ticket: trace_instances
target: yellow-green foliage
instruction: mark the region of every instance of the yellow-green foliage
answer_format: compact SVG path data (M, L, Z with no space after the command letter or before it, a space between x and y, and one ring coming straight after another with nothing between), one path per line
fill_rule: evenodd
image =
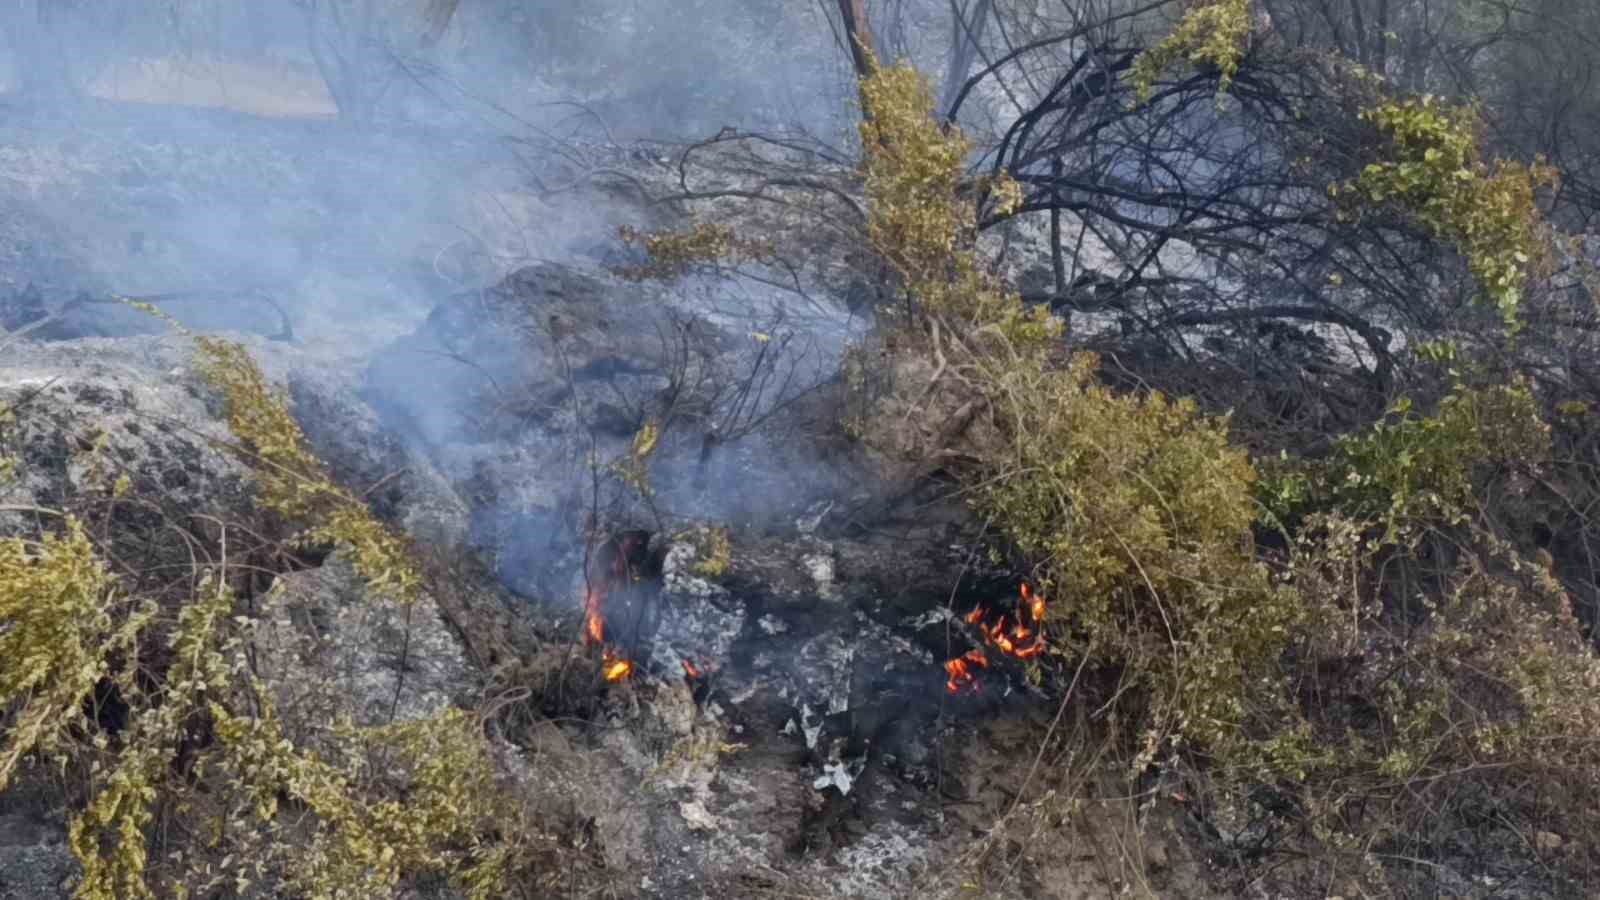
M1155 80L1181 59L1195 65L1208 64L1216 66L1220 73L1218 93L1226 91L1231 85L1248 44L1251 24L1250 0L1192 0L1179 23L1163 40L1137 57L1128 75L1140 103L1148 102Z
M67 516L62 535L45 534L38 542L13 537L0 542L0 711L11 710L15 716L0 740L0 791L6 787L19 761L30 754L62 756L67 735L84 724L84 702L100 679L114 676L128 686L138 637L156 611L147 604L135 608L115 592L114 581L95 552L79 520ZM120 671L113 672L113 661L121 661Z
M1534 199L1537 188L1554 183L1555 171L1538 162L1530 167L1509 161L1485 162L1479 149L1477 116L1471 108L1449 106L1428 95L1419 99L1387 103L1362 111L1362 118L1374 124L1389 140L1384 160L1369 164L1352 182L1330 188L1330 194L1348 193L1374 204L1393 203L1410 214L1435 235L1454 242L1486 297L1496 306L1508 326L1513 326L1530 267L1549 253L1540 236L1540 216Z
M1246 795L1262 775L1296 797L1304 824L1321 839L1355 849L1392 840L1413 840L1418 828L1435 829L1442 811L1439 798L1474 792L1493 806L1506 828L1526 827L1529 814L1560 823L1569 834L1587 834L1600 826L1600 815L1587 799L1600 784L1600 662L1559 583L1543 567L1525 561L1496 538L1467 530L1455 543L1467 553L1455 570L1441 573L1404 624L1388 621L1380 598L1372 596L1368 576L1381 554L1380 544L1363 538L1364 523L1317 515L1303 532L1291 573L1308 612L1295 640L1296 676L1311 685L1328 676L1318 669L1323 661L1360 660L1361 667L1333 678L1326 690L1357 692L1373 714L1352 721L1342 705L1279 704L1262 732L1279 735L1227 761L1254 774L1238 782ZM1366 804L1384 798L1360 819L1360 833L1349 835L1351 804ZM1496 796L1495 780L1516 786Z
M1074 656L1088 652L1098 663L1126 665L1129 679L1150 693L1154 723L1212 744L1224 740L1243 715L1247 685L1269 673L1282 649L1297 606L1292 594L1272 589L1265 569L1256 563L1251 539L1253 470L1245 453L1228 445L1226 421L1202 417L1191 402L1117 394L1094 382L1095 358L1080 354L1066 370L1045 368L1036 361L1013 361L990 369L1011 436L1009 445L986 462L977 492L977 507L1035 564L1038 587L1051 598L1049 629L1056 651Z
M731 561L731 545L729 531L725 528L710 528L698 533L698 558L692 568L695 574L715 578L725 574Z
M748 262L763 263L775 258L775 249L768 240L743 238L730 227L716 223L696 223L685 229L663 231L646 235L627 225L618 227L618 236L626 245L643 247L647 260L641 265L619 267L616 272L631 281L654 280L669 281L686 275L697 266L719 262L736 264Z
M905 63L891 67L873 66L875 74L861 81L861 92L867 114L859 126L865 151L865 190L869 206L868 236L875 251L901 275L907 293L922 311L974 328L990 327L1016 344L1037 346L1060 334L1060 321L1041 308L1027 309L1017 294L989 273L971 250L977 231L977 217L963 168L971 146L957 129L940 127L934 115L934 100L925 79ZM1002 213L1016 209L1023 197L1017 182L1003 176L985 185Z
M3 486L14 478L17 467L17 460L7 456L0 456L0 486ZM0 408L0 428L13 424L15 419L15 413L10 407Z
M1430 517L1455 520L1470 500L1482 469L1491 466L1529 466L1549 455L1549 428L1539 417L1537 403L1526 382L1520 381L1487 388L1457 387L1439 403L1433 416L1413 417L1410 402L1403 399L1391 409L1392 420L1375 424L1368 433L1341 438L1337 457L1346 474L1332 487L1341 505L1354 514L1377 513L1392 521Z
M1376 520L1384 526L1384 543L1416 536L1424 528L1463 524L1487 467L1530 468L1549 455L1550 427L1540 418L1537 402L1525 380L1511 383L1480 388L1456 385L1430 416L1416 416L1410 400L1403 398L1390 409L1388 417L1364 432L1340 437L1330 459L1311 466L1282 466L1265 490L1267 505L1286 523L1312 507L1332 508L1351 518Z
M288 521L309 523L299 539L305 544L347 544L355 570L376 590L391 592L404 603L413 600L421 579L404 540L373 518L361 500L334 483L325 468L308 447L303 433L288 409L285 399L270 387L242 344L204 336L196 338L201 376L222 395L225 416L232 431L251 453L258 483L258 503Z
M145 875L149 860L146 831L167 781L168 770L192 717L205 707L208 697L228 695L229 668L221 650L221 629L233 610L233 594L220 582L207 578L198 588L195 601L180 610L178 626L169 644L175 658L157 697L139 705L109 772L101 773L96 765L96 790L87 808L69 823L69 845L83 867L83 877L74 896L86 900L114 900L161 897L149 888ZM97 742L104 749L103 735Z
M649 482L649 461L659 442L661 428L654 422L646 422L634 435L627 453L611 464L611 468L614 474L643 498L647 499L654 494Z
M1469 755L1480 762L1576 767L1592 785L1600 785L1600 658L1587 640L1560 584L1541 568L1518 562L1526 577L1492 576L1474 563L1458 575L1452 588L1432 612L1431 623L1407 655L1414 669L1390 685L1387 705L1399 712L1394 719L1410 727L1386 754L1392 768L1400 768L1393 756L1401 753L1410 766L1409 776L1429 776ZM1509 561L1515 557L1503 552L1496 555Z
M1262 775L1295 795L1305 823L1318 838L1353 849L1393 840L1414 840L1418 827L1435 828L1442 811L1437 797L1481 793L1507 828L1542 827L1544 821L1561 821L1571 833L1589 833L1600 824L1588 797L1600 784L1600 663L1561 586L1543 562L1530 561L1482 526L1506 517L1490 491L1504 488L1507 474L1537 476L1552 464L1550 433L1528 382L1516 379L1479 388L1458 383L1430 415L1416 415L1408 402L1397 403L1386 421L1340 440L1329 459L1313 464L1281 464L1267 496L1288 501L1293 539L1284 576L1303 606L1292 640L1293 679L1326 696L1359 695L1370 714L1354 716L1345 702L1304 704L1290 694L1258 712L1252 731L1277 737L1229 757L1225 765L1248 771L1235 798L1247 796ZM1347 810L1382 797L1352 836Z
M383 896L393 891L403 876L429 872L452 876L476 900L503 896L516 851L512 844L486 844L480 837L498 828L511 832L519 826L516 811L494 782L494 765L476 719L454 709L426 719L366 730L343 723L330 723L324 736L333 750L320 755L297 750L286 738L268 693L259 684L254 687L259 713L241 717L214 703L210 709L222 749L217 769L236 784L226 830L234 835L273 834L282 826L280 796L304 806L314 817L309 840L254 841L241 846L239 878L277 868L300 895L317 898L360 895Z
M252 677L250 641L259 622L280 600L277 591L258 598L252 614L244 615L227 583L227 570L196 571L194 595L176 610L158 686L134 679L141 641L158 609L121 598L78 518L61 514L62 533L0 541L0 710L11 716L0 752L0 789L26 755L89 759L89 801L69 822L69 845L84 869L75 896L89 900L176 896L279 885L301 897L330 898L387 896L403 878L428 873L449 876L474 898L502 898L544 838L533 831L512 796L498 789L490 747L476 719L454 709L419 721L365 729L341 722L296 722L292 739L273 703L273 692ZM260 505L306 528L303 539L346 544L368 583L406 602L416 599L421 579L401 540L373 519L358 499L334 485L304 441L281 396L270 390L242 346L198 337L204 376L222 392L228 419L257 468ZM83 714L87 697L108 678L130 708L127 727L112 739ZM177 817L182 827L165 833L162 857L155 857L156 816ZM208 721L217 740L207 748L190 740ZM188 746L187 778L173 765ZM291 814L278 806L281 796L302 807ZM70 747L71 733L88 739Z

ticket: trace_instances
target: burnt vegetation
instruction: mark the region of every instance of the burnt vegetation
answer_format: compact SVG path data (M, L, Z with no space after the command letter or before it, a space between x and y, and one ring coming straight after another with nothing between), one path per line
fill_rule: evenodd
M1102 885L1145 895L1590 896L1600 887L1600 427L1596 124L1600 98L1590 86L1600 14L1576 0L1175 0L1032 3L837 0L817 7L855 103L846 140L774 126L642 146L647 163L599 162L558 138L570 184L538 183L541 197L597 185L627 194L656 226L620 228L609 269L640 310L623 323L588 282L554 265L531 266L429 320L480 409L435 411L413 438L559 444L572 483L538 524L549 549L517 591L558 611L530 624L503 593L463 586L514 579L462 548L423 547L404 533L381 479L342 485L242 343L186 333L225 437L123 415L113 426L157 449L134 454L101 427L29 418L55 385L33 386L0 409L0 488L29 498L0 507L0 781L50 782L69 798L77 896L398 896L448 888L469 896L627 896L575 793L623 781L566 742L598 748L642 706L677 709L683 728L640 738L691 823L715 766L755 779L759 763L805 768L784 853L801 860L849 846L891 774L930 798L953 849L918 873L918 891L1075 897L1059 856L1101 868ZM372 128L393 84L439 84L428 60L466 4L430 2L391 22L382 3L296 3L340 121ZM273 629L331 633L327 609L297 606L285 585L341 566L362 589L349 606L401 636L386 715L349 717L330 692L283 674L330 648ZM794 697L770 695L768 647L849 628L902 655L782 660L779 671L854 666L839 702L796 716ZM750 456L779 471L800 457L866 476L802 512L799 544L783 544L761 491L728 482ZM405 716L415 614L442 621L474 673L449 705ZM606 40L599 14L572 13L539 37L550 72L593 74L574 42ZM84 103L85 74L38 58L17 87L34 101ZM68 34L93 3L35 3L9 14L34 37ZM762 302L686 309L662 297L728 283L759 287ZM577 106L589 124L665 101L628 76L629 95ZM1156 833L1185 845L1205 883L1162 881ZM676 15L726 34L750 26L693 2ZM962 817L969 783L990 785L983 828ZM799 884L753 872L727 892L777 893ZM1006 768L987 772L960 743L982 733ZM24 316L0 336L4 350L55 319ZM846 584L818 545L853 540ZM76 385L78 408L123 408ZM481 463L482 506L505 506ZM525 16L505 9L495 27L525 34ZM584 587L576 605L558 597L575 572Z

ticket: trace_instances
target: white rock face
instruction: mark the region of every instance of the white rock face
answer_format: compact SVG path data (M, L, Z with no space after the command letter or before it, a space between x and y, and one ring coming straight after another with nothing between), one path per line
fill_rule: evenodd
M421 719L441 712L457 703L471 703L471 672L456 637L447 630L432 599L423 595L409 608L372 593L343 556L336 552L317 568L278 577L280 597L269 618L258 628L258 667L268 681L280 687L279 706L305 718L302 708L314 698L325 706L319 721L347 715L360 726Z

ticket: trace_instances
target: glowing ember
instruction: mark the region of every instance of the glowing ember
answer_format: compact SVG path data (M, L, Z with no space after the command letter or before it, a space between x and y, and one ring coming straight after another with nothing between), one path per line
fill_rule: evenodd
M1033 621L1038 623L1042 621L1045 611L1045 603L1044 598L1032 594L1027 585L1023 583L1020 590L1023 602L1027 604Z
M975 692L978 688L973 668L988 668L988 660L981 650L972 650L960 657L947 661L944 666L949 677L946 684L947 691L952 695L957 694L965 687L970 686Z
M981 603L963 618L966 623L973 626L986 644L1004 655L1020 660L1026 660L1039 656L1045 649L1043 624L1046 602L1044 598L1033 593L1025 583L1020 588L1020 601L1015 617L1008 627L1008 616L1003 613L987 623L988 613ZM988 659L982 649L974 649L943 664L947 674L946 691L954 696L968 689L975 692L980 689L975 670L989 667Z
M681 663L685 673L686 678L692 680L701 677L701 672L689 659L682 659Z
M610 682L617 682L629 676L633 670L633 664L629 661L624 659L611 657L607 658L602 661L602 669L605 681Z

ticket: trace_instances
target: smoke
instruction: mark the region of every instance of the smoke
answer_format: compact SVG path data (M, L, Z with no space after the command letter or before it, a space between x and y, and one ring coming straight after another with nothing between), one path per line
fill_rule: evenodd
M148 297L192 329L279 335L284 316L303 349L359 379L398 343L427 331L440 303L491 287L521 268L555 263L593 272L617 254L616 226L656 224L656 213L629 194L582 180L594 168L646 165L668 180L674 144L725 128L801 131L839 146L852 139L854 85L820 5L775 1L693 0L673 4L464 2L438 41L422 41L417 2L326 0L301 5L197 0L158 5L37 0L0 10L0 206L0 311L57 308L75 298ZM847 491L851 477L793 438L799 411L825 387L860 320L767 285L706 280L655 293L646 301L717 329L717 370L698 390L710 400L680 415L652 461L653 494L648 505L612 484L609 502L657 522L712 521L761 527L791 521L817 497ZM460 443L463 422L482 415L486 381L513 385L526 365L511 355L474 361L473 379L424 379L379 400L458 485L490 472L511 488L485 502L479 536L495 547L520 546L534 584L565 571L579 527L570 506L593 473L586 460L624 454L631 436L621 424L597 438L616 380L587 381L583 422L533 419L477 443ZM107 302L80 308L59 336L148 332L160 325ZM626 387L641 410L672 384L656 373ZM541 494L541 483L561 482L559 498Z

